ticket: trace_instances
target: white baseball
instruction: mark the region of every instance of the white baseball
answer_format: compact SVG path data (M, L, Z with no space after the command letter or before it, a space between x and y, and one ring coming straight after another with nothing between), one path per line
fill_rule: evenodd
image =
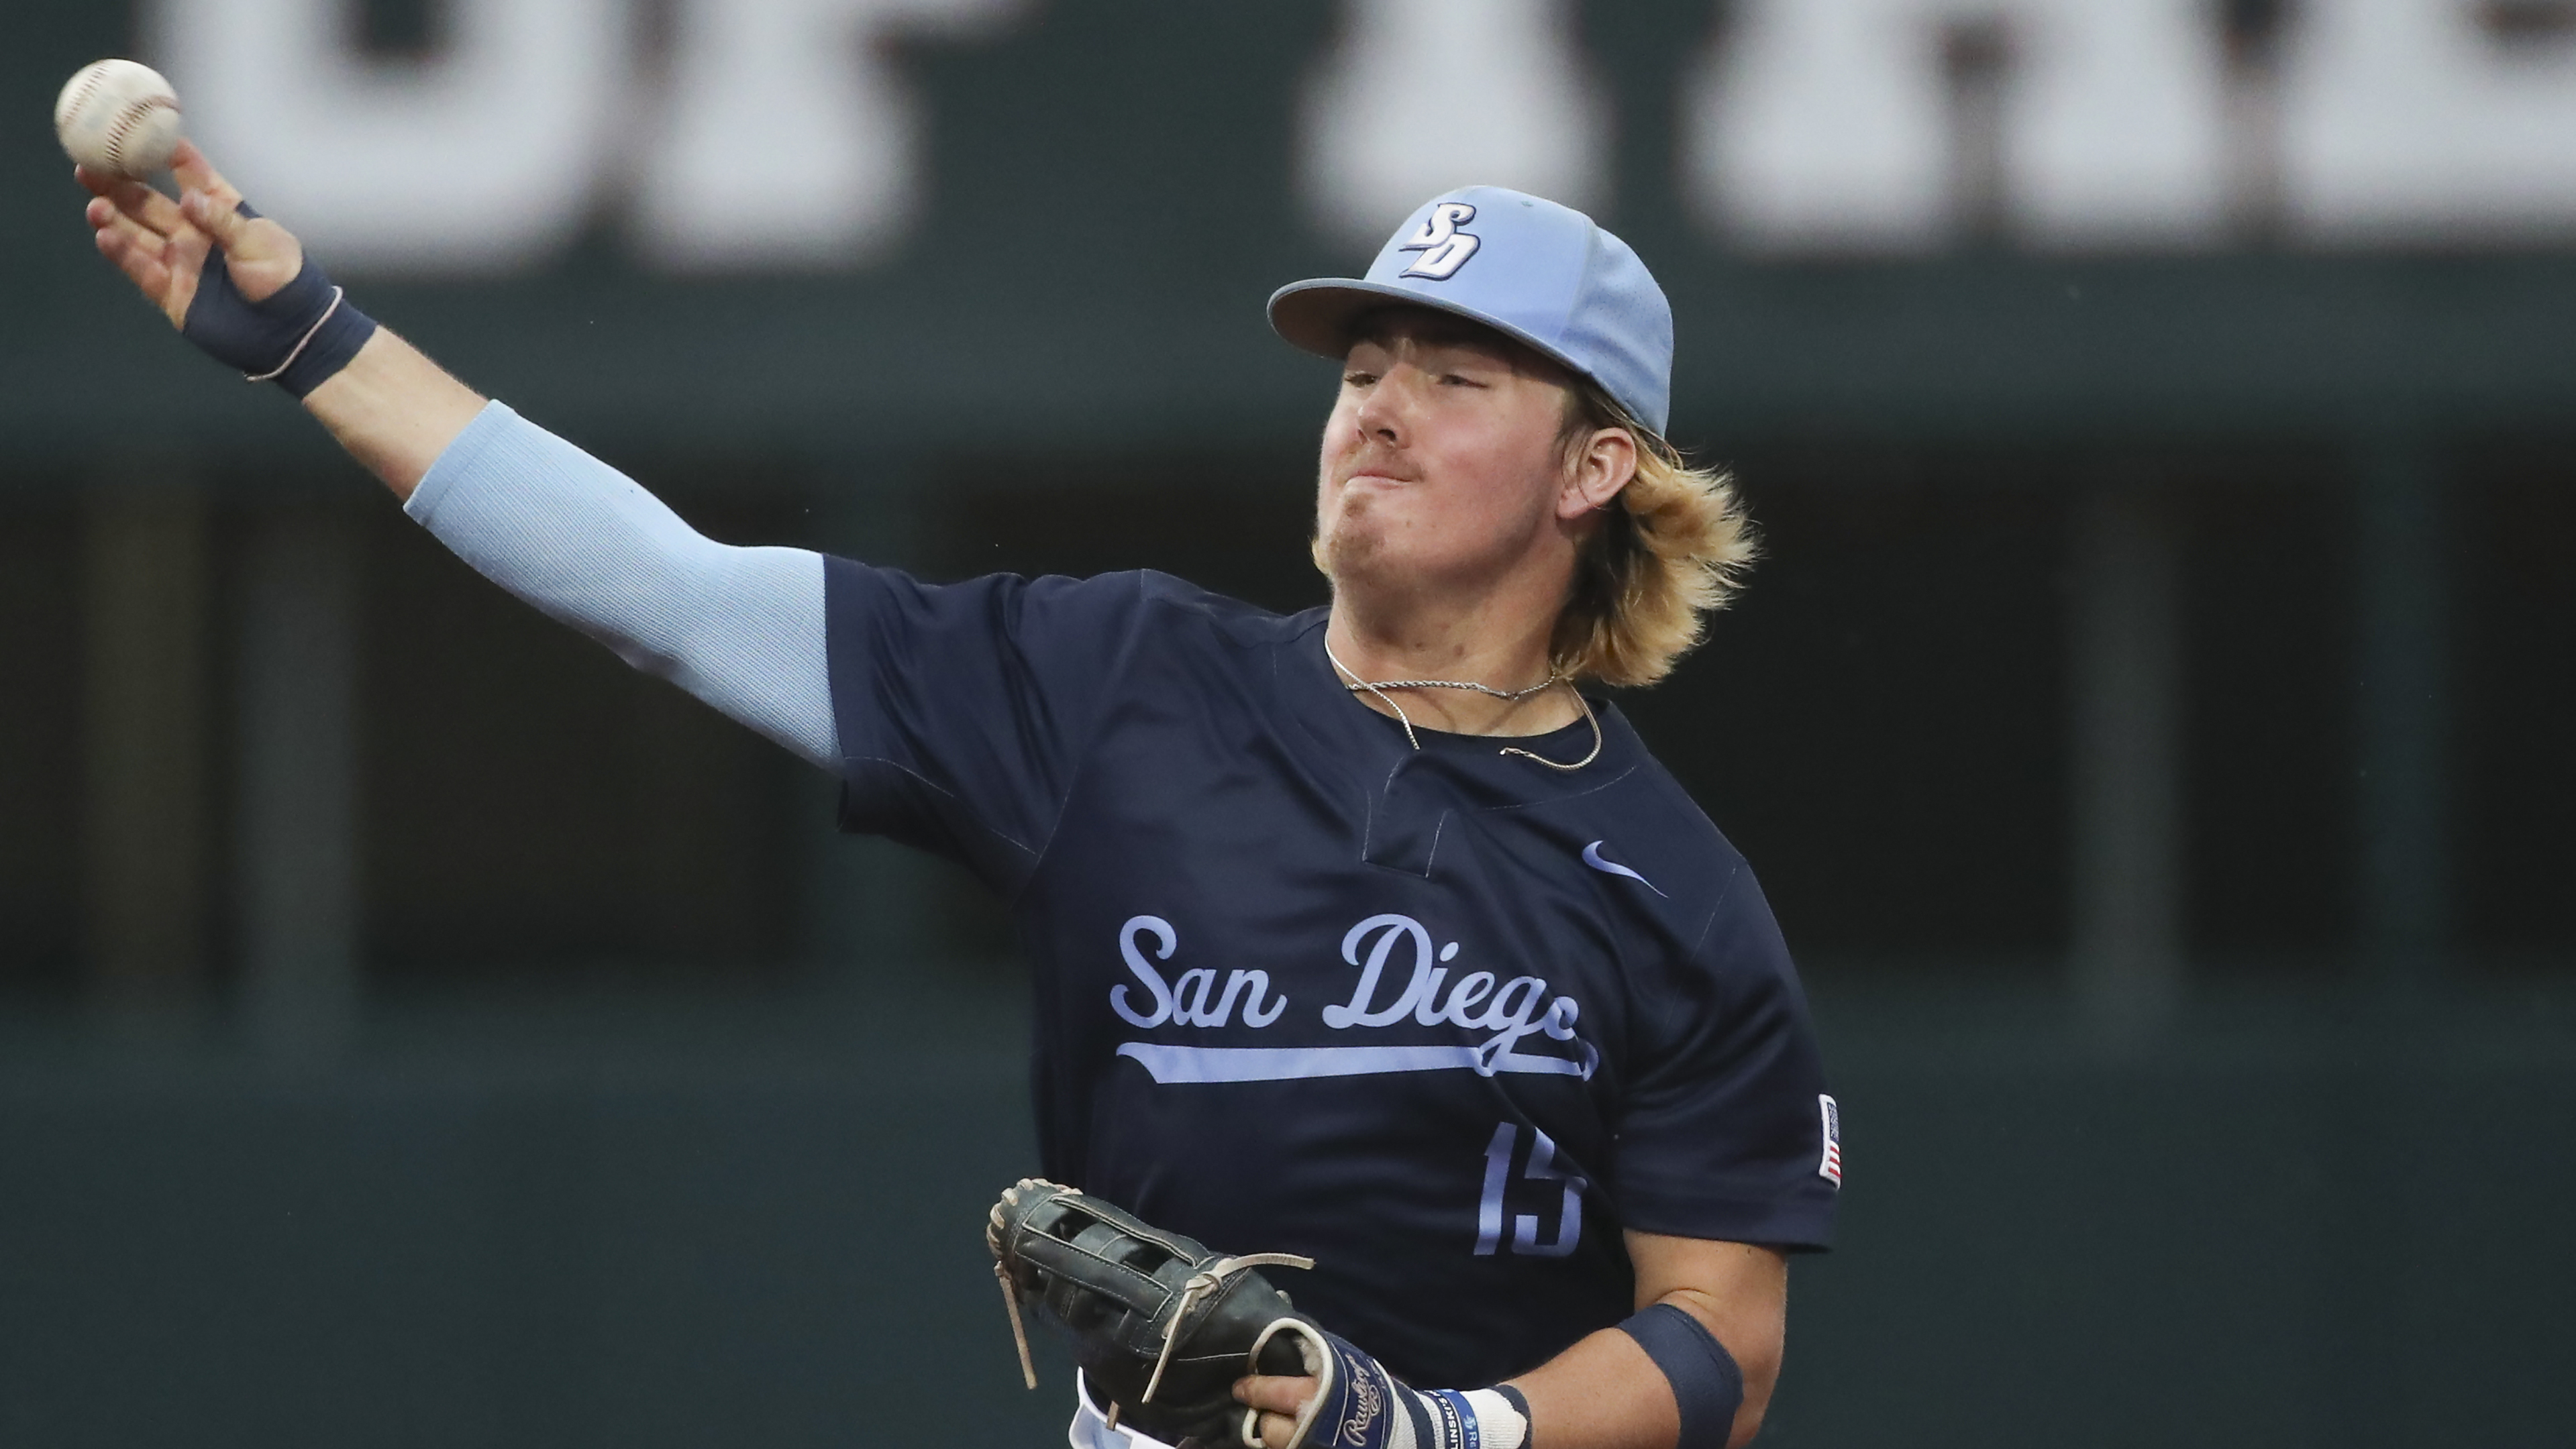
M166 166L182 130L177 94L167 80L153 69L131 60L109 59L92 63L73 76L60 93L55 110L55 126L63 148L76 162L97 172L139 179Z

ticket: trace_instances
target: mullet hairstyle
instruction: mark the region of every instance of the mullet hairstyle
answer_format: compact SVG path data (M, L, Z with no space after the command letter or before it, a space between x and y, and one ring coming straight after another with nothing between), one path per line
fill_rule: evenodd
M1646 686L1661 680L1705 634L1705 615L1728 604L1759 553L1758 540L1730 476L1717 467L1694 467L1672 443L1639 422L1591 378L1572 377L1566 419L1559 440L1568 466L1595 431L1614 427L1631 433L1638 447L1637 471L1578 549L1573 579L1551 639L1551 664L1570 680L1621 688Z

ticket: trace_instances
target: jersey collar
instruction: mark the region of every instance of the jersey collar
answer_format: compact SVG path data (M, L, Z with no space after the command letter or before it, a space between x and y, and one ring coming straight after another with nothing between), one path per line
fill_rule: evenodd
M1313 747L1309 768L1367 801L1361 855L1369 863L1429 877L1439 863L1441 839L1464 813L1525 808L1597 793L1632 773L1644 752L1625 717L1606 701L1591 699L1604 733L1601 755L1579 771L1553 770L1531 760L1499 753L1504 744L1529 749L1553 759L1578 760L1592 746L1590 727L1580 720L1547 735L1507 737L1467 735L1415 727L1423 748L1414 751L1399 723L1374 711L1348 691L1323 650L1327 609L1317 608L1282 621L1287 627L1272 657L1278 707Z

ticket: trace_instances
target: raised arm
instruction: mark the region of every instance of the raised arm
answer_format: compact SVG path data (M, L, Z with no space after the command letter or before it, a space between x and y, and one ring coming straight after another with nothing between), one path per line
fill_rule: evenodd
M299 241L276 221L244 213L241 196L192 143L182 141L172 156L172 173L184 189L177 201L138 181L75 173L94 198L86 211L99 248L173 324L196 339L225 328L215 298L190 321L202 285L228 286L249 310L271 301L303 270L305 258ZM357 460L370 469L401 499L407 500L441 452L480 412L486 401L390 331L377 327L347 364L303 396L303 404ZM220 248L222 281L207 263Z
M730 547L704 538L633 481L458 382L402 339L357 313L308 266L299 241L276 221L256 216L192 144L181 142L171 166L184 191L176 201L143 184L79 172L98 246L192 343L251 375L273 374L423 525L476 570L535 607L597 639L638 669L672 681L721 711L829 770L839 763L825 657L824 569L820 556L798 549Z

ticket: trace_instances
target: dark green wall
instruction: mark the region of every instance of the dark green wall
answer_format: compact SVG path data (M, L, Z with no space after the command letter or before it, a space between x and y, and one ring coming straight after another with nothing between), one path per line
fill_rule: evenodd
M1850 1134L1844 1248L1796 1270L1789 1374L1768 1441L1785 1445L2533 1445L2563 1442L2576 1021L2564 984L2566 591L2548 582L2576 393L2576 255L2232 255L2051 260L1992 249L1896 263L1752 263L1684 223L1669 187L1674 58L1706 32L1707 0L1584 5L1585 43L1624 83L1614 225L1657 267L1679 310L1676 433L1747 464L1776 555L1710 650L1638 715L1773 879L1794 937L1892 965L1812 973ZM345 1062L294 1068L252 1055L219 1007L175 1023L90 1019L55 1001L0 1000L0 1447L1059 1443L1063 1367L1023 1395L976 1235L991 1192L1031 1166L1017 995L888 967L890 1003L771 968L685 998L624 984L574 996L383 994ZM1114 539L1071 537L1132 463L1166 487L1195 458L1209 487L1288 489L1303 474L1329 371L1268 337L1259 303L1282 280L1360 265L1303 224L1288 190L1289 95L1329 30L1331 7L1048 0L1004 40L911 52L933 139L927 220L889 266L850 275L694 282L638 273L606 228L546 275L442 286L348 277L365 305L468 377L662 486L704 459L777 465L764 500L959 482L956 572L1030 516L1080 555L1011 554L1008 566L1188 565L1209 531L1177 507ZM132 48L122 7L49 0L12 14L0 89L0 489L45 496L5 520L0 597L19 619L0 678L75 688L66 611L76 530L63 502L95 459L204 454L227 495L348 481L292 406L197 359L95 259L41 111L78 63ZM2055 985L2063 879L2056 512L1978 489L2052 490L2143 455L2194 481L2194 889L2203 944L2279 963L2250 975L2204 958L2177 1032L2127 1059L2086 1050ZM2538 440L2547 459L2510 512L2463 494L2464 578L2465 799L2463 914L2548 919L2406 1004L2363 995L2349 803L2368 759L2338 734L2356 691L2341 540L2356 457L2429 442L2448 456ZM12 843L0 906L69 900L69 827ZM0 696L0 738L49 779L69 768L71 716ZM71 925L0 951L72 960ZM1048 513L995 475L1073 500Z
M1269 337L1260 303L1282 281L1363 266L1367 257L1322 243L1300 216L1289 183L1295 86L1330 38L1330 6L1210 7L1169 0L1050 0L999 40L908 50L930 140L924 221L887 264L850 274L693 281L640 273L606 230L546 275L452 285L356 281L362 302L478 384L589 440L867 450L887 434L1082 449L1149 435L1177 441L1304 433L1329 375ZM1616 201L1604 214L1656 267L1678 309L1677 435L1730 442L1773 436L2332 435L2393 422L2438 432L2555 429L2576 409L2576 259L2560 255L2338 256L2277 253L2058 261L1995 251L1887 263L1752 263L1734 257L1686 220L1673 192L1671 88L1712 13L1700 0L1583 8L1584 41L1604 73L1621 76ZM0 79L23 123L1 130L0 444L22 455L155 441L239 447L311 439L284 400L246 392L168 337L90 252L77 192L36 116L81 61L129 47L116 8L54 3L18 19Z
M0 1089L0 1443L62 1449L340 1446L1039 1445L1059 1442L1067 1372L1051 1352L1041 1394L1023 1393L979 1236L990 1194L1031 1167L1013 998L911 987L895 972L885 1000L387 1015L357 1066L322 1077L279 1076L213 1047L143 1060L12 1034ZM1794 1268L1788 1372L1766 1443L1814 1446L2534 1446L2563 1442L2564 1299L2576 1276L2564 1220L2576 1099L2568 1001L2414 1012L2383 1033L2322 994L2213 1005L2156 1054L2110 1063L2069 1051L2046 998L1884 989L1822 993L1818 1005L1848 1123L1848 1185L1839 1251Z

